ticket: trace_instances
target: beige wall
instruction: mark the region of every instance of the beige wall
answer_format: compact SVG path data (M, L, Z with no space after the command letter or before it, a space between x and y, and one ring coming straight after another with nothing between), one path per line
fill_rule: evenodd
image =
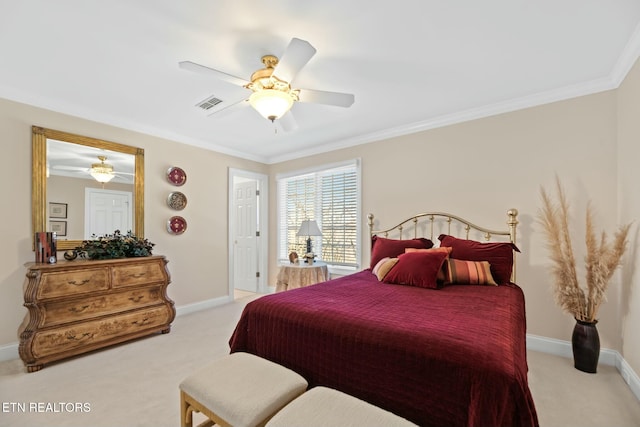
M0 227L5 243L0 250L0 346L17 342L16 331L25 311L22 304L23 263L32 261L30 213L30 128L33 124L138 146L145 148L145 227L147 237L157 244L155 253L167 255L173 281L169 293L179 306L222 296L227 294L227 167L231 167L270 174L270 219L269 284L275 284L276 174L353 158L362 159L362 201L363 247L366 247L366 213L375 213L379 225L394 224L411 214L432 209L459 213L473 222L495 228L504 228L508 208L520 210L519 245L523 253L518 258L518 282L523 288L527 299L528 333L568 341L574 321L553 303L545 242L535 221L540 204L539 186L551 187L556 172L563 181L574 210L576 259L583 259L583 216L587 199L593 202L599 227L613 232L619 220L637 219L640 212L640 196L634 196L640 176L635 165L639 152L640 71L637 64L620 89L414 134L269 166L247 161L166 140L7 101L0 100L1 147L12 156L0 171L5 194L10 194L11 208L4 210ZM608 301L601 310L599 328L603 347L620 350L636 372L640 372L640 342L632 327L640 321L639 280L630 261L613 281L607 294ZM190 200L183 213L190 226L183 236L170 236L165 230L165 220L174 213L165 204L166 195L174 188L165 181L164 172L172 165L182 166L190 177L181 189ZM629 261L639 258L635 234ZM369 256L365 249L365 265Z
M380 226L391 226L413 214L429 210L440 210L459 214L475 223L498 229L506 228L506 210L516 208L520 211L519 244L523 254L518 257L518 282L526 293L528 333L569 341L575 321L556 306L552 298L551 283L547 270L548 260L545 244L535 220L540 205L539 190L541 185L548 187L552 184L556 173L562 178L576 214L576 259L583 259L583 219L586 202L590 198L596 207L598 224L609 230L615 229L617 219L616 138L615 91L603 93L487 118L274 165L270 170L274 189L274 174L357 157L362 159L363 245L366 245L366 213L374 213ZM618 308L619 284L613 283L608 294L610 301L601 310L599 328L603 348L620 349L621 343ZM270 283L274 283L276 243L271 241L270 256L271 272ZM271 202L271 235L275 236L275 190Z
M640 264L640 246L638 225L640 218L640 169L638 165L640 158L640 62L637 62L618 90L618 125L619 185L618 190L620 214L620 222L635 221L632 228L628 254L625 258L622 270L622 292L618 301L622 328L622 355L636 373L640 373L640 335L637 330L640 323L640 272L638 268Z
M23 306L22 287L25 273L24 264L34 260L31 243L31 126L36 125L145 148L145 235L155 244L154 253L167 256L172 279L168 294L179 306L228 295L227 218L227 176L229 167L264 173L268 172L265 165L166 140L0 99L0 147L5 154L0 179L6 202L12 205L3 209L0 226L4 244L0 247L0 347L18 342L17 330L26 311ZM188 228L184 235L176 236L166 233L166 220L177 213L166 206L167 193L177 189L166 181L165 174L169 166L181 166L188 175L187 183L179 189L188 197L188 206L180 213L188 222Z

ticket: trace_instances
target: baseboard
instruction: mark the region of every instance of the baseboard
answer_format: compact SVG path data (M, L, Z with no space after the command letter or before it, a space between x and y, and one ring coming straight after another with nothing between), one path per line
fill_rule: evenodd
M629 365L624 358L620 357L620 365L617 367L623 379L629 386L632 391L638 400L640 400L640 378L634 370Z
M233 296L225 296L198 302L180 306L176 307L176 316L180 316L197 312L203 310L215 307L229 303L233 301Z
M623 379L628 385L638 400L640 400L640 379L636 373L621 355L618 351L609 349L601 349L599 363L616 367ZM562 340L527 334L527 349L568 358L573 358L571 342Z
M231 296L226 296L176 307L176 317L211 308L226 304L234 300ZM3 346L0 346L0 362L6 361L19 358L19 351L18 353L19 343L15 343L7 344Z
M14 359L19 358L19 354L18 350L19 346L18 342L0 346L0 362L2 362Z

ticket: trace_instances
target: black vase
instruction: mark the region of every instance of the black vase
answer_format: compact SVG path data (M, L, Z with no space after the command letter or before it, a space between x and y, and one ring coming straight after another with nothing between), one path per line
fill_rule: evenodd
M599 335L596 326L597 321L591 322L583 321L576 319L576 324L573 331L572 338L572 345L574 360L574 367L581 371L589 373L596 373L600 352L600 344Z

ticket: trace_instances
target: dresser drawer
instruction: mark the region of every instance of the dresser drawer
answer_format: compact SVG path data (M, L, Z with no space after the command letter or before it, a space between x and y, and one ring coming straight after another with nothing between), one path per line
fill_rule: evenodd
M172 311L168 306L160 306L99 320L85 322L71 326L61 327L48 331L40 331L36 333L32 342L31 352L36 359L52 355L84 348L88 351L93 348L98 348L104 345L111 339L114 343L122 341L124 337L142 333L147 330L168 325L172 316Z
M56 301L50 302L44 305L44 313L43 320L40 326L43 327L53 326L120 312L157 304L163 300L161 292L161 285L151 287L142 289L126 290L95 297L86 297L69 301Z
M146 263L119 266L113 269L113 278L114 288L119 287L134 286L142 284L165 281L164 268L159 262Z
M106 266L102 268L87 269L56 272L43 272L37 294L38 299L43 299L82 294L103 290L107 290L109 286L109 270Z

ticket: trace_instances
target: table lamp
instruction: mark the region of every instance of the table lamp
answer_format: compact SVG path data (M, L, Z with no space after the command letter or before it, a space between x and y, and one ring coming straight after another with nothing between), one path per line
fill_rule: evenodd
M322 234L315 220L303 220L296 236L307 236L306 247L306 253L304 257L307 263L313 262L314 256L312 251L312 247L311 236L321 236Z

